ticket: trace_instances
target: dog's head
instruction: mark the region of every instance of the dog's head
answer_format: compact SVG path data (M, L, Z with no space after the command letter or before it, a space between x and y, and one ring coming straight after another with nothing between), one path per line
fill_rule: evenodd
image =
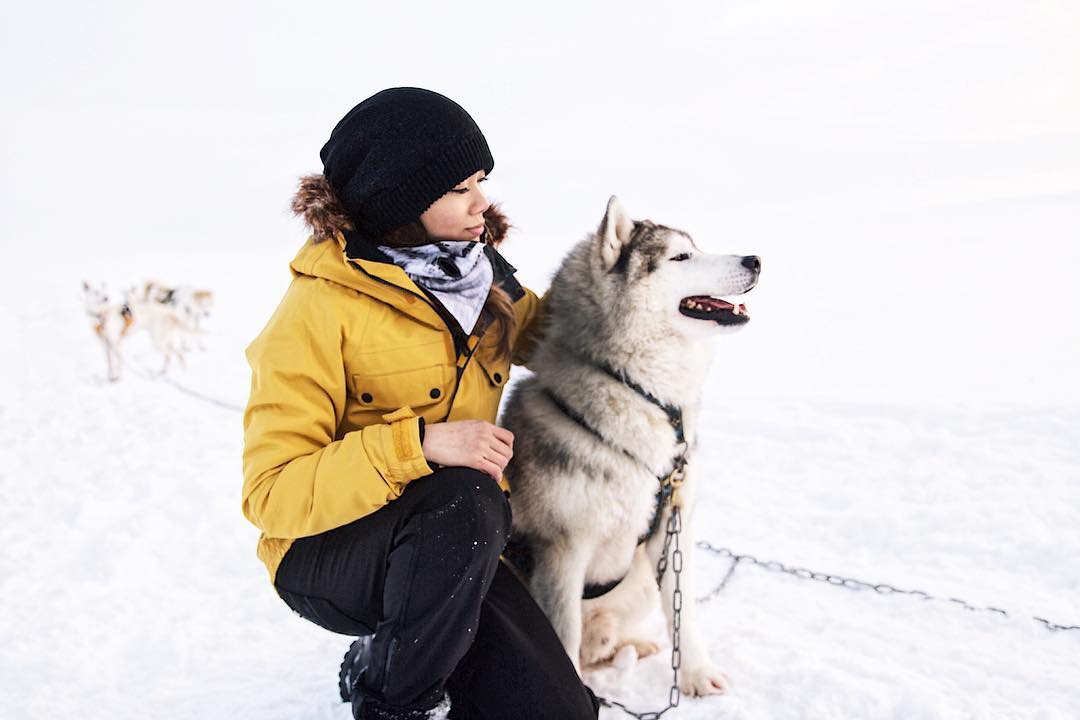
M751 319L744 305L725 299L746 293L757 284L760 273L760 259L756 256L720 255L702 252L686 232L645 220L635 221L630 218L616 196L612 196L593 240L591 263L594 269L594 281L608 286L601 295L617 299L618 312L648 315L650 321L668 324L672 330L689 338L700 338L720 332L731 332L745 326Z
M104 283L100 283L93 285L84 280L82 284L83 290L83 298L84 306L88 314L95 316L105 312L110 306L110 299L105 289Z
M209 292L205 291L197 291L183 298L180 304L181 309L188 318L194 320L199 320L209 318L212 307L212 298Z

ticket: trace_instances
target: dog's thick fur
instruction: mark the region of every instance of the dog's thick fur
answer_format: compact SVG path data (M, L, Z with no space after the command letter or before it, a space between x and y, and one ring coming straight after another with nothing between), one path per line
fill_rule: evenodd
M201 351L206 349L202 341L203 331L201 325L203 320L209 317L213 304L213 291L186 286L167 286L152 280L145 282L140 300L151 301L172 308L180 322L174 324L181 352L180 357L182 362L183 357L182 353L190 349L190 341L194 340ZM163 344L155 340L155 346L162 352Z
M95 334L103 344L106 355L109 382L113 382L119 379L122 366L122 357L119 346L133 323L133 315L125 304L111 301L103 284L93 285L83 280L83 298L85 310L92 320Z
M155 350L162 355L164 361L160 373L165 374L172 358L185 367L184 353L189 349L188 340L201 338L204 332L199 326L202 319L208 316L212 303L211 291L183 287L169 288L153 281L145 283L141 295L129 289L124 295L124 301L111 300L103 284L92 285L84 280L83 291L85 309L94 322L94 331L105 347L109 381L119 380L123 359L120 349L122 342L132 330L146 329Z
M676 435L663 410L598 367L598 361L618 371L659 399L682 408L690 456L682 489L683 515L682 551L681 690L691 696L725 691L727 677L709 660L695 619L693 569L697 422L703 385L711 359L710 337L745 325L747 315L729 311L724 319L694 319L679 311L687 296L734 296L748 291L758 282L758 258L702 253L687 233L648 221L632 221L614 196L598 229L571 250L546 293L547 329L529 365L534 374L513 387L501 422L516 435L515 453L505 472L512 488L513 536L529 545L535 563L529 580L532 593L549 617L577 668L610 659L621 647L632 645L640 655L656 651L656 643L629 635L630 626L658 600L654 574L670 509L665 508L659 530L637 549L654 513L659 478L670 471L676 451ZM593 600L581 600L584 587L624 578L615 589ZM673 574L668 570L661 585L662 603L671 631ZM578 419L572 418L548 396L552 392Z
M134 317L135 327L144 329L149 333L152 346L163 358L163 365L159 373L163 375L167 372L171 360L175 358L182 368L186 368L186 361L184 355L188 348L187 340L204 332L196 328L185 314L174 306L154 300L146 300L129 295L127 303Z

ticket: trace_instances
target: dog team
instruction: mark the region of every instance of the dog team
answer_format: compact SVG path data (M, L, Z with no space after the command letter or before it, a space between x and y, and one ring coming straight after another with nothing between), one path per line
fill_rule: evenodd
M142 329L149 334L152 346L164 358L160 374L166 373L173 358L183 367L187 366L183 355L194 346L205 350L200 337L205 333L200 324L209 316L213 303L212 291L186 286L171 287L154 280L145 282L140 292L131 287L123 293L122 299L109 295L103 282L95 285L83 280L83 296L85 309L93 324L93 330L102 343L105 350L109 382L119 380L122 365L121 344L131 332Z

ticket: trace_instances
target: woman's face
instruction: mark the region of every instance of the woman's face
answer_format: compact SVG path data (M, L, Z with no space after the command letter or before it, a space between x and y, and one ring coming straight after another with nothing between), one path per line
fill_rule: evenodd
M428 234L435 238L446 240L477 240L482 233L484 224L483 213L491 205L479 187L486 179L484 170L480 170L460 183L441 197L420 216L420 220Z

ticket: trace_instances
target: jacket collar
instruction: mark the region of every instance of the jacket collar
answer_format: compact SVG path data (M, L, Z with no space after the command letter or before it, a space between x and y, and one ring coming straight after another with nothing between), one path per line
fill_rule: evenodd
M447 324L432 306L426 293L398 266L391 262L388 256L360 235L351 231L338 232L333 239L317 243L310 237L289 265L294 276L303 275L320 277L370 296L431 327L445 329ZM492 245L485 245L485 251L493 265L493 282L503 288L514 302L524 296L524 290L513 275L517 271Z
M417 285L407 276L401 268L393 263L389 256L357 232L346 230L343 235L346 259L359 263L364 271L377 274L390 282L394 278L404 278L413 289ZM516 270L496 249L493 245L485 244L484 251L492 264L493 272L493 283L503 288L515 303L525 292L514 276Z

